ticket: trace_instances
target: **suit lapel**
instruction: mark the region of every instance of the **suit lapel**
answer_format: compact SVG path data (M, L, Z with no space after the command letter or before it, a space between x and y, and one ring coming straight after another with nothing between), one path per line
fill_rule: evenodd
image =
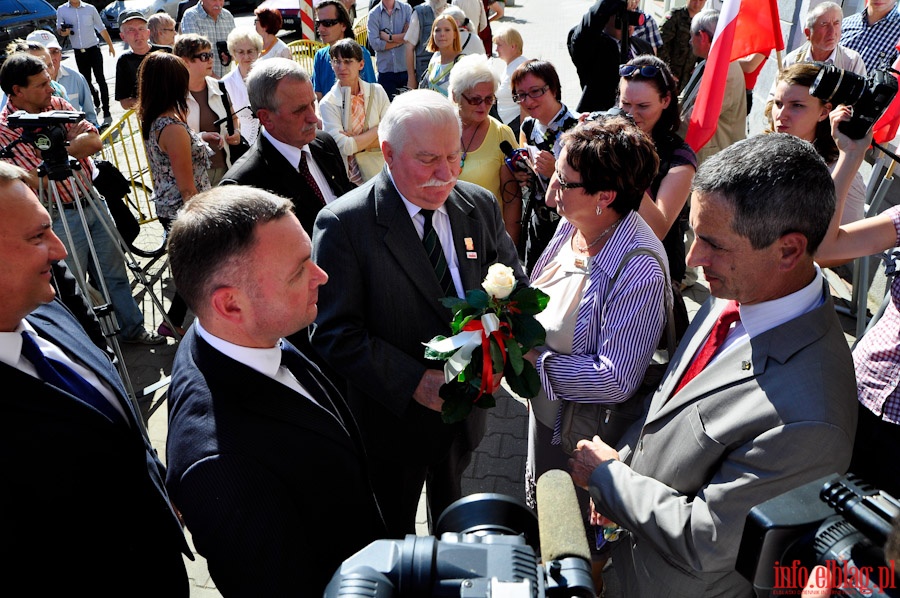
M342 186L338 178L336 168L344 169L342 159L339 166L335 164L335 156L330 152L318 135L309 145L311 154L322 172L327 179L330 187L335 196L339 197L346 191Z

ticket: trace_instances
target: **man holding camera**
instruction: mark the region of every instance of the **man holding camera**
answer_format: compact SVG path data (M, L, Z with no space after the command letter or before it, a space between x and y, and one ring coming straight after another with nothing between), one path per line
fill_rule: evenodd
M228 34L235 28L235 21L231 12L224 8L224 0L200 0L200 2L185 11L180 28L181 34L195 33L207 38L214 48L213 57L213 71L216 78L221 79L226 73L225 67L231 64L232 58L228 52L226 43Z
M109 34L96 9L92 4L84 3L80 0L70 0L57 8L57 31L61 36L70 38L78 70L86 79L90 87L95 105L102 106L105 124L110 124L111 118L108 87L104 73L103 58L97 37L98 32L107 44L110 57L116 54ZM99 98L91 80L92 74L96 77L99 90Z
M89 238L93 243L100 269L109 290L109 299L113 305L120 329L121 339L125 342L154 345L166 343L165 338L144 329L144 318L131 293L131 288L116 241L107 233L87 198L81 198L87 225L86 231L74 202L81 195L71 178L56 184L64 208L53 221L54 232L65 242L68 253L76 256L82 267L93 271L94 263L89 258ZM10 127L9 117L19 109L31 114L38 114L50 110L73 110L71 104L51 94L50 77L42 60L29 54L18 53L9 57L0 69L0 86L10 99L0 115L0 146L6 147L22 137L23 129ZM56 125L65 128L68 156L79 159L82 171L72 171L72 177L79 177L89 188L94 168L89 157L101 149L102 145L96 128L86 121ZM37 172L44 159L39 150L27 141L16 144L11 151L11 156L4 159L28 171L28 183L36 192L41 185ZM72 238L65 234L63 218L68 225ZM106 203L101 201L95 207L106 211Z
M598 438L581 441L570 463L576 483L589 488L596 510L594 522L626 530L612 546L613 566L626 596L753 596L749 582L734 570L746 516L753 506L828 474L846 471L851 455L857 419L856 389L852 358L822 273L812 260L835 210L835 190L828 169L811 145L786 133L752 137L721 151L699 167L693 186L690 221L697 235L687 259L689 265L703 267L712 297L697 313L650 404L648 414L625 434L618 451Z

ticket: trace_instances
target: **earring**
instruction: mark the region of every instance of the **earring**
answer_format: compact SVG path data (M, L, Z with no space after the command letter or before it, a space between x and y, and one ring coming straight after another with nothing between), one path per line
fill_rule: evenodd
M596 211L596 215L599 216L601 215L603 210L602 209L599 204L598 206L597 204Z

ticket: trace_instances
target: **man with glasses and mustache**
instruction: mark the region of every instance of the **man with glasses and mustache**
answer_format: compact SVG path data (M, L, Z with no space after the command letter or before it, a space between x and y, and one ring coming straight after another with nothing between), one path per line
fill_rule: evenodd
M343 3L337 0L325 0L316 7L316 29L323 42L327 45L316 52L313 65L312 82L317 100L321 100L324 95L333 87L336 79L334 71L331 65L330 46L343 38L355 39L349 13ZM363 62L364 66L360 76L362 80L371 83L376 83L377 79L374 69L371 55L367 49L363 47Z
M319 290L319 312L311 344L348 385L346 395L363 429L376 492L392 538L415 532L415 516L423 485L426 481L432 522L451 503L462 496L460 479L485 431L485 410L475 408L466 421L454 424L442 423L439 390L444 381L441 362L424 359L422 344L439 334L450 336L451 313L439 300L447 296L463 297L466 291L479 288L490 264L503 263L513 269L520 285L527 283L495 198L477 185L457 181L461 168L460 121L453 103L431 90L413 90L397 96L378 126L386 167L376 178L319 211L313 234L313 259L330 274L331 281Z

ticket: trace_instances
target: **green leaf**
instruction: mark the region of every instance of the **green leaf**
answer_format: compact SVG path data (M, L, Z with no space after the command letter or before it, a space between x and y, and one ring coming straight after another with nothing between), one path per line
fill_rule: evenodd
M507 369L511 369L516 376L522 372L524 358L518 343L514 341L509 341L506 343L507 353Z
M487 293L482 290L477 289L473 289L466 292L466 302L474 308L482 310L487 309L490 303L490 298Z
M442 408L442 421L449 424L462 421L468 416L471 411L474 398L477 396L477 389L473 392L470 385L455 381L440 386L439 395L444 401Z
M546 336L546 332L542 325L533 316L526 314L514 314L510 316L510 322L513 332L515 338L522 347L523 353L545 343Z
M467 303L465 300L458 297L446 297L439 300L444 306L448 308L454 313L458 310L467 307Z
M437 351L425 345L424 356L425 358L433 360L441 360L446 361L457 351L443 352ZM437 342L445 339L446 337L442 335L437 335L429 342Z
M496 406L496 401L495 397L491 394L484 394L475 402L475 406L484 409L492 408Z
M495 338L491 337L489 344L493 371L498 377L502 374L504 367L504 354Z
M533 315L542 312L546 307L549 302L549 296L539 289L532 287L525 287L512 294L510 300L516 302L515 307L525 314Z
M530 362L524 361L522 374L516 375L506 375L507 383L512 391L519 396L523 398L534 398L541 390L540 379L536 370Z

